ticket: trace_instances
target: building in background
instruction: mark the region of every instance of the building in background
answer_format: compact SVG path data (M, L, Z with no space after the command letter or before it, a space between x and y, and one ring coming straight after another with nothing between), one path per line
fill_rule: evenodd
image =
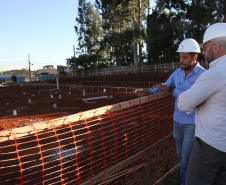
M39 81L43 81L52 80L56 78L58 74L57 70L53 68L53 65L47 65L42 68L44 69L38 69L35 73L35 74L37 77Z
M12 81L11 80L12 75L10 74L2 74L4 75L0 75L0 83L8 81Z
M18 83L30 82L29 74L17 74L16 77L17 84Z

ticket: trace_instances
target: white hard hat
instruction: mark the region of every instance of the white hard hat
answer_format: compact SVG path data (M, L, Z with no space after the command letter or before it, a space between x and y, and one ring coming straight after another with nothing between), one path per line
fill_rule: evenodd
M192 53L200 53L201 51L200 52L200 47L196 40L192 39L193 38L189 38L184 40L180 43L178 50L177 51L177 52Z
M226 37L226 23L222 22L218 23L216 23L212 25L207 28L204 34L203 40L203 44L202 42L201 46L207 42L212 40L218 38Z

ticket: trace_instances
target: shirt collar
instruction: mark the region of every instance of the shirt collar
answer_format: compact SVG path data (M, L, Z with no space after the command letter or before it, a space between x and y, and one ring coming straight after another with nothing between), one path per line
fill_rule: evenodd
M226 61L226 55L225 55L221 56L221 57L216 59L209 64L210 69L211 68L216 66L224 61Z
M188 76L192 75L193 73L198 74L201 66L198 61L197 61L196 65ZM185 70L181 70L184 76L185 78Z
M197 63L193 70L195 74L196 73L197 75L197 72L198 74L201 66L197 60Z

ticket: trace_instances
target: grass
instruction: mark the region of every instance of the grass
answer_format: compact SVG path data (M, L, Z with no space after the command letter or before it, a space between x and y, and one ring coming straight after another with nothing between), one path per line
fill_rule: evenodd
M180 169L176 170L175 172L168 176L157 185L181 185L180 176ZM147 180L148 176L145 181L143 181L138 177L137 181L134 183L133 184L133 185L137 184L144 185L153 185L154 181L149 181L149 183L147 183ZM143 176L141 177L145 179L145 176Z
M181 184L180 179L180 169L179 169L176 171L165 179L165 180L160 183L159 185L180 185Z
M163 141L147 152L145 154L142 162L147 165L146 166L143 170L137 171L136 175L135 176L133 184L149 185L153 185L157 179L158 180L161 177L167 172L171 169L175 167L175 165L179 162L175 153L175 148L173 144L173 140L172 138L168 138L168 139ZM161 181L160 181L158 185L179 185L181 184L180 179L180 171L179 169L174 172Z

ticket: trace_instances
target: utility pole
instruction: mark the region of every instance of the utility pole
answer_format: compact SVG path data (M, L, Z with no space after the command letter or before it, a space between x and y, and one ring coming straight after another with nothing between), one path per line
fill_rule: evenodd
M31 77L30 64L31 64L30 61L30 55L28 55L28 59L29 69L29 77L31 83Z
M74 59L74 69L73 70L75 74L76 77L77 75L76 63L75 52L75 46L73 45Z
M30 63L30 55L28 55L28 59L29 69L29 78L31 83L31 74L30 65L34 65Z

